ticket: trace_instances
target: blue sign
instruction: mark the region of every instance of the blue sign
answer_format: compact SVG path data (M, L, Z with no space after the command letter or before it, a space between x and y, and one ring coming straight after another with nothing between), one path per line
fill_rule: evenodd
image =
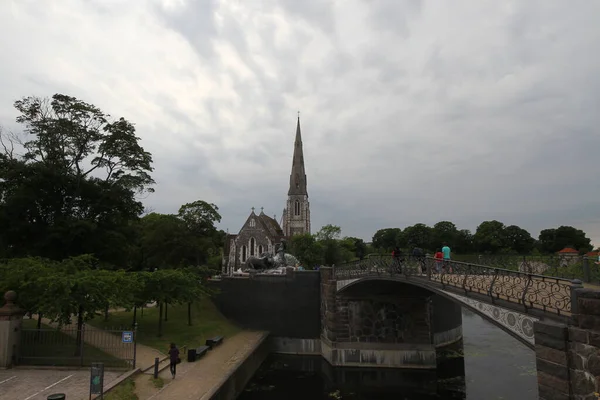
M122 342L125 343L132 343L133 341L133 332L129 331L126 331L122 332Z

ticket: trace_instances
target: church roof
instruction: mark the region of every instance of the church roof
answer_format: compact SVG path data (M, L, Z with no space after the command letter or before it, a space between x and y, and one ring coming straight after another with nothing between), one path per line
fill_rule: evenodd
M270 232L272 236L276 237L280 236L284 236L283 231L278 222L274 219L268 216L261 211L260 215L258 217L259 220L264 224L266 229Z
M290 185L288 195L308 195L307 188L307 182L304 163L302 142L301 135L300 122L298 116L296 135L294 145L294 149L292 167L290 177Z

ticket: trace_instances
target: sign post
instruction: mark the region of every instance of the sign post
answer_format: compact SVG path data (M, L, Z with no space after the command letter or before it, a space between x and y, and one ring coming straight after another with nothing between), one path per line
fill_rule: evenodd
M90 387L90 394L89 398L91 399L93 394L99 394L101 399L103 399L104 374L104 363L91 363Z

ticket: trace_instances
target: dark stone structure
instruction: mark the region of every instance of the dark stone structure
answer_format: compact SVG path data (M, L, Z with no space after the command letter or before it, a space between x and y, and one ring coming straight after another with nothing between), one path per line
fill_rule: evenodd
M243 327L269 331L273 336L295 338L318 338L320 333L320 302L319 295L320 277L318 271L296 271L289 269L287 275L256 275L249 277L225 277L219 281L214 281L213 285L221 291L215 298L216 305L223 314Z
M539 398L545 400L562 400L571 399L584 400L599 399L596 393L600 392L600 291L585 289L577 289L574 294L573 305L572 326L544 321L536 322L534 326L536 345L536 359L538 379Z
M321 268L321 275L321 348L323 356L334 366L375 366L379 367L433 369L437 367L438 353L451 345L460 346L462 342L462 317L460 305L430 291L413 285L395 281L374 280L358 281L339 290L331 268Z

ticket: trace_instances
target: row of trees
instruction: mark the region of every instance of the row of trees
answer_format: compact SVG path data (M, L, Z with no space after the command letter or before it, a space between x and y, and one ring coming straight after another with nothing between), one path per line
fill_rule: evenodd
M527 230L515 225L507 226L501 222L494 220L482 222L477 228L474 234L466 229L459 230L454 223L447 221L438 222L432 227L421 223L401 229L397 228L388 228L379 230L373 235L372 244L375 249L383 251L388 251L395 247L406 248L420 247L429 251L433 251L441 247L444 242L448 243L454 252L462 254L478 253L489 254L509 253L528 254L537 252L544 253L554 253L566 247L572 247L583 253L592 250L591 241L583 231L570 226L561 226L557 228L542 230L536 241Z
M209 291L203 284L203 277L210 273L206 266L219 267L220 253L225 233L214 228L221 218L216 205L200 200L184 204L174 216L146 212L141 201L145 194L153 191L152 156L141 147L133 124L123 118L113 119L96 107L73 97L57 94L50 99L30 97L14 102L19 114L17 122L22 124L24 135L0 131L0 259L0 290L17 290L20 304L29 312L42 315L60 323L68 323L75 316L79 324L111 306L131 308L156 300L160 304L190 302Z

